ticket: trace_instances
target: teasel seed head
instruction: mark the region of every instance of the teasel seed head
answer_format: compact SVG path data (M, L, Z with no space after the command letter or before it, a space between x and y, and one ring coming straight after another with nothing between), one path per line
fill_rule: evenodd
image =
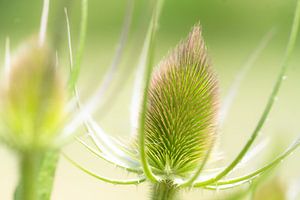
M29 151L35 149L42 149L48 147L58 133L58 128L63 118L63 109L65 101L64 88L61 79L58 74L55 64L55 60L49 48L45 45L41 46L35 38L23 45L23 46L13 59L10 67L9 74L4 79L1 90L0 119L1 117L0 128L0 134L6 143L19 151Z
M200 26L196 25L190 33L187 39L182 42L163 59L153 73L150 86L146 116L145 132L146 136L146 148L148 161L155 174L160 176L164 179L186 178L203 162L206 155L212 147L216 136L216 124L218 105L218 82L208 57L206 47L202 35Z

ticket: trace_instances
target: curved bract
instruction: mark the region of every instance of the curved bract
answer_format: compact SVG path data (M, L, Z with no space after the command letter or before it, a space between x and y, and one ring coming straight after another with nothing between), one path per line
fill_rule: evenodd
M201 30L200 26L195 26L187 39L176 47L159 65L157 69L153 74L149 90L148 105L145 124L146 148L148 160L155 173L169 178L173 176L186 177L197 167L211 146L215 136L218 90L216 77L211 68L206 52L206 48L201 34Z

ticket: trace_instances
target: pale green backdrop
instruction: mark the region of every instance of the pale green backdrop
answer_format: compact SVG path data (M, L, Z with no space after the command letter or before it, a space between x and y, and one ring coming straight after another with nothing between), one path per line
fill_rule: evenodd
M243 81L241 88L223 128L216 148L223 153L223 160L219 163L223 166L233 158L246 141L258 120L279 70L280 65L284 52L296 2L295 0L253 0L249 1L235 0L167 0L163 10L156 50L156 63L188 33L193 24L201 22L209 53L220 80L221 93L223 97L239 69L267 32L274 28L276 33L272 40ZM110 64L118 40L126 5L126 0L89 0L89 24L87 42L79 85L81 89L83 97L88 97L101 81L105 70ZM126 52L116 79L125 78L122 82L115 82L107 96L116 95L114 105L108 104L105 108L111 107L97 113L98 121L106 131L125 141L129 138L129 106L136 63L152 7L154 1L136 0L137 4L135 8L133 25L127 45ZM262 131L259 141L268 137L269 145L245 166L244 170L237 171L236 175L252 170L261 165L272 153L276 142L279 151L290 143L300 132L300 39L299 41L285 82L269 119ZM58 168L52 200L96 200L100 199L115 200L121 199L128 200L149 199L149 187L146 183L139 186L117 186L106 184L91 177L78 170L65 160L61 158ZM24 40L38 31L42 4L42 0L0 0L0 60L3 64L4 45L6 36L10 37L13 51ZM11 200L18 174L15 155L3 146L0 146L0 200ZM117 168L109 166L90 154L78 144L72 143L63 150L73 158L95 172L116 178L129 176ZM63 69L67 69L66 29L60 0L51 0L50 21L49 20L50 34L62 34L62 41L59 51L60 64ZM283 163L275 173L287 189L295 180L300 179L300 155L299 150ZM74 47L76 50L80 12L80 0L74 0L72 4L65 4L69 8ZM227 192L208 192L200 190L185 191L182 195L184 200L213 199L222 199ZM114 94L115 88L124 85Z

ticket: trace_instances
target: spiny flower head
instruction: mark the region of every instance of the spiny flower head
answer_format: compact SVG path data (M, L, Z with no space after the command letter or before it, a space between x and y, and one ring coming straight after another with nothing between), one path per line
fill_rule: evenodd
M36 40L32 40L24 45L20 52L16 55L11 64L9 73L5 79L2 87L1 94L0 115L1 119L0 134L8 144L21 151L38 148L43 148L50 144L58 132L58 127L63 117L63 108L65 99L63 89L62 83L55 67L55 60L50 50L44 45L40 45Z
M217 80L207 56L206 47L202 38L200 26L195 26L192 30L187 39L179 44L158 66L153 75L149 90L148 106L146 116L146 123L145 127L146 135L146 148L149 163L156 174L168 179L178 177L188 177L204 159L211 147L215 139L218 95L218 85Z

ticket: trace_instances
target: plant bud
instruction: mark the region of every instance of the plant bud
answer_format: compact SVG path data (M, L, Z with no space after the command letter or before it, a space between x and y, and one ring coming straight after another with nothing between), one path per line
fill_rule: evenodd
M21 151L45 148L50 145L58 132L58 129L63 117L63 108L65 100L63 90L63 86L55 67L54 58L47 47L39 45L37 41L31 41L25 45L12 61L9 73L5 79L5 83L1 93L1 103L0 108L1 122L1 134L6 142L14 148Z
M208 58L205 45L201 33L201 27L195 26L187 39L179 44L158 66L153 75L149 90L148 106L146 114L146 123L145 127L146 135L146 146L148 161L154 172L158 175L166 179L170 179L178 177L183 178L189 176L203 161L205 156L215 140L217 107L218 97L218 83Z

